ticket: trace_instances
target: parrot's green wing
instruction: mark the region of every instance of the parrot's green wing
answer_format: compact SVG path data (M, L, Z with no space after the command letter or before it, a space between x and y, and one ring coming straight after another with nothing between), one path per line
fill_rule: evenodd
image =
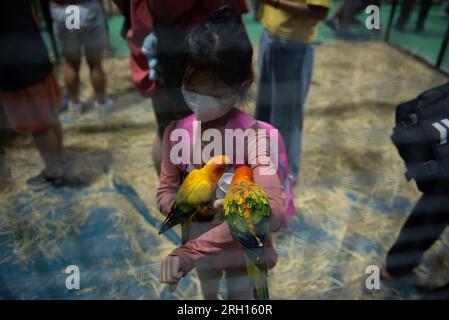
M263 245L265 238L269 231L269 218L271 211L268 198L264 191L256 184L245 181L241 181L233 185L228 190L224 202L224 210L225 218L230 227L231 232L234 238L239 241L243 248L245 253L248 275L251 281L253 289L253 297L258 300L269 299L267 279L267 266L265 258L265 249ZM254 226L254 230L258 239L255 238L253 233L249 231L249 226L244 215L245 207L250 211L250 223Z
M244 181L242 181L232 185L228 190L224 202L224 209L225 219L232 228L239 232L244 233L248 232L248 224L244 217L244 208L245 206L250 210L251 222L256 228L256 230L260 229L260 224L266 225L260 231L265 234L261 234L262 239L268 231L268 219L271 213L271 208L269 204L269 200L266 194L258 185Z

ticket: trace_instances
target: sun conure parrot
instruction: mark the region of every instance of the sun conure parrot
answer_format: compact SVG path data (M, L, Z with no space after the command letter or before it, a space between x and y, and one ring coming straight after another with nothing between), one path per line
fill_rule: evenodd
M224 199L224 213L225 219L229 226L233 237L240 242L244 250L249 278L253 287L253 295L254 299L261 300L269 299L267 280L267 268L265 256L265 249L264 245L266 236L269 231L269 218L271 213L271 209L267 195L254 181L252 169L247 166L241 166L236 169L232 180Z
M190 222L193 217L198 214L205 214L216 190L219 179L228 168L230 164L230 160L228 156L220 155L212 158L200 169L195 169L190 172L184 180L177 194L169 214L165 220L159 231L160 235L178 224L184 224Z

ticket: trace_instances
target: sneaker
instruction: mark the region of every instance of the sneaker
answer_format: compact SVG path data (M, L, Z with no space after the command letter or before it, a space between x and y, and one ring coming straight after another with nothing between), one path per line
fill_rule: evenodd
M95 108L97 112L98 116L103 117L107 115L112 109L114 105L114 101L110 98L105 98L105 102L103 103L101 103L95 102Z
M385 268L384 266L381 270L380 275L381 279L385 281L389 281L394 280L397 278L395 277L388 273L388 272Z
M393 275L391 274L387 271L385 266L384 265L381 269L380 274L380 279L383 283L387 284L388 283L401 283L411 285L418 284L419 280L416 275L412 272L410 272L406 274L397 275Z
M68 112L69 116L73 118L77 118L81 115L82 111L82 102L75 103L71 101L69 101L68 106Z
M27 186L32 190L33 190L37 191L46 189L52 186L57 186L63 181L63 177L50 177L46 175L44 171L43 170L40 174L27 180Z

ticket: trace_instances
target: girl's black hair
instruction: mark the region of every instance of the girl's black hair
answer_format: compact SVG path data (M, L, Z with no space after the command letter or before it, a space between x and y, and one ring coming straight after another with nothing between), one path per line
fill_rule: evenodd
M216 77L232 88L241 93L242 85L246 82L250 84L253 80L252 62L253 56L253 49L240 15L229 4L221 7L213 14L209 16L197 26L191 30L186 39L187 55L186 65L183 79L188 80L193 73L202 72Z

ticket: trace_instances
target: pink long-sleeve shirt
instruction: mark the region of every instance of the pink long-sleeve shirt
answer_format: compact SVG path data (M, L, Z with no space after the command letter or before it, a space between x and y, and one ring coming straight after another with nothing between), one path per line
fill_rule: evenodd
M181 262L181 269L185 275L194 267L196 262L201 259L207 259L213 268L220 270L227 270L242 271L247 269L240 244L232 237L229 227L222 217L215 217L213 222L190 222L189 240L183 245L174 250L170 255L179 257ZM269 156L269 150L260 150L256 147L261 139L269 139L267 134L258 134L245 142L245 156L246 164L252 167L255 181L268 195L272 212L270 219L270 230L275 231L286 227L285 212L285 196L278 176L275 169L272 175L261 174L261 170L267 166L266 162L257 160ZM182 183L183 171L170 160L170 152L172 144L169 139L171 132L178 127L178 122L173 122L166 128L163 139L163 157L161 169L160 183L157 189L157 203L160 210L164 215L168 215ZM277 257L269 235L266 244L266 256L268 267L272 268L276 263ZM248 127L253 128L256 132L261 127L255 119L251 117L251 123L247 123ZM233 116L242 112L234 108L230 113L228 124L232 121Z

